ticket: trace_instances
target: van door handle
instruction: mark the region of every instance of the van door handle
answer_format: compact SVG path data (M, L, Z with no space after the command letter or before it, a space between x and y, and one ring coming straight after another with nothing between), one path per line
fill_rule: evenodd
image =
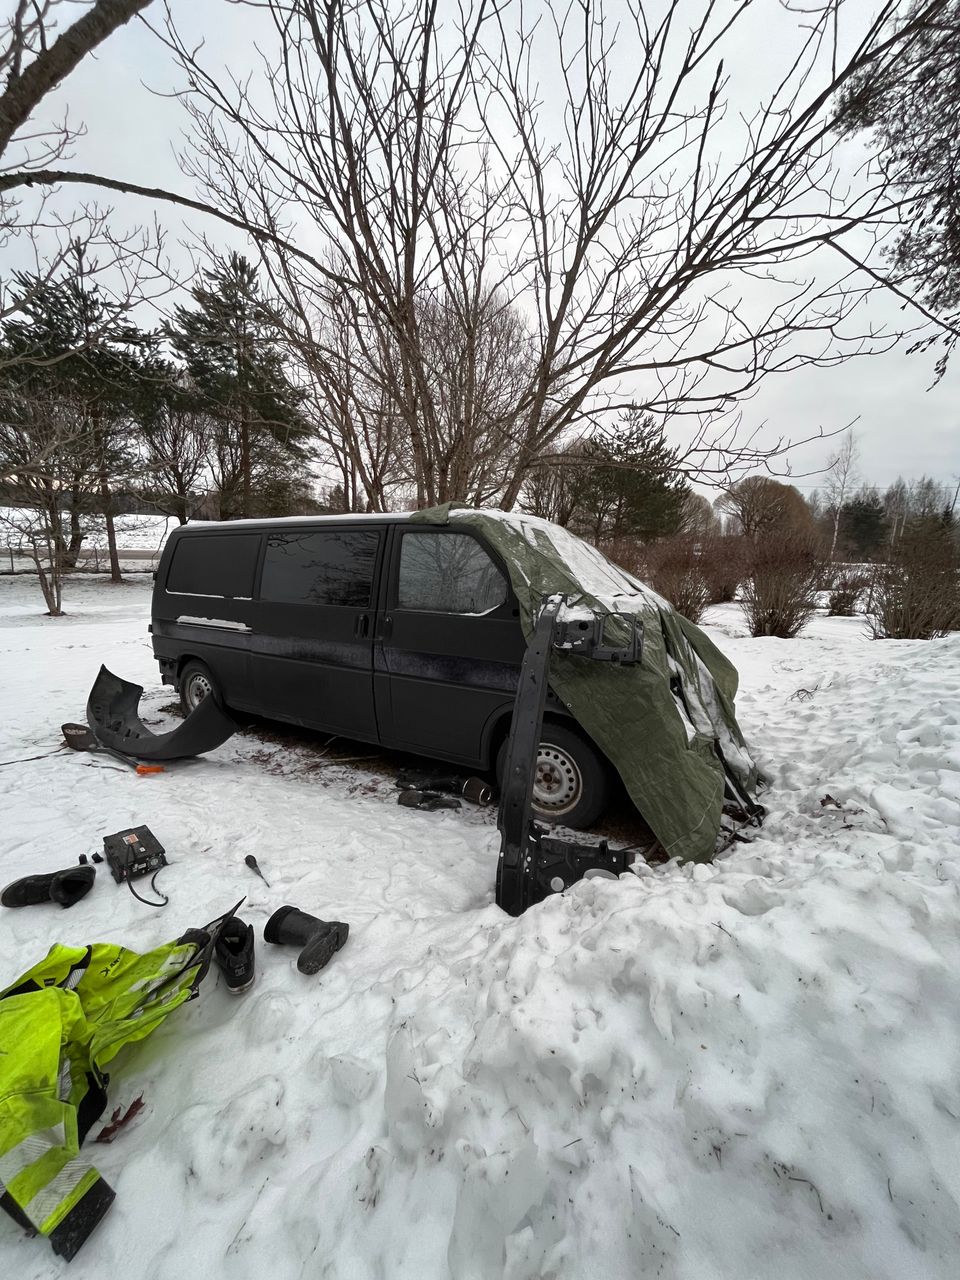
M380 629L380 636L381 640L387 640L392 636L393 619L392 615L386 614L382 619Z
M369 628L369 616L366 614L359 614L356 620L354 632L356 638L366 638Z

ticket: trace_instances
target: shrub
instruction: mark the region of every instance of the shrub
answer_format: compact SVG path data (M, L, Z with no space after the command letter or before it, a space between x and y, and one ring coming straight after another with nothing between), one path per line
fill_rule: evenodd
M742 598L744 613L752 635L791 638L797 635L815 611L825 556L819 541L808 533L784 532L774 537L765 537L752 543L748 575L743 585Z
M828 615L845 617L854 616L858 604L863 593L871 583L868 574L847 569L836 573L828 587L829 592L828 605Z
M713 604L733 602L747 569L747 540L739 536L716 536L705 539L702 544L701 567L708 591L708 603Z
M954 531L937 518L919 521L904 533L885 564L877 566L872 586L869 623L873 639L929 639L939 637L960 628L960 552Z
M699 540L683 535L663 540L646 548L648 579L656 591L671 603L677 611L693 622L699 621L708 603L709 592L703 569Z
M635 577L643 581L648 580L648 564L646 549L638 539L632 538L620 538L605 543L602 548L603 552L609 559Z

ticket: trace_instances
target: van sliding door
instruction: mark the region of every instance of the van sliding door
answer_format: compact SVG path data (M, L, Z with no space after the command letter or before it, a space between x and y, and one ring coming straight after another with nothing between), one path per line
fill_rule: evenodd
M373 588L383 540L382 530L347 527L335 529L325 528L267 532L258 599L254 604L251 680L256 703L265 714L293 723L372 741L378 739L373 694L372 652L374 624Z

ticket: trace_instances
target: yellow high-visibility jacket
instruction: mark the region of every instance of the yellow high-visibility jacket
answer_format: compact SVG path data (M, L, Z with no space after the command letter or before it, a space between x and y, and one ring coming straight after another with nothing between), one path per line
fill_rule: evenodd
M21 1225L48 1238L55 1252L70 1260L112 1204L114 1193L93 1167L78 1156L81 1142L105 1108L107 1077L103 1069L124 1045L146 1038L168 1014L192 997L208 968L215 934L197 930L142 955L116 945L95 943L83 949L54 944L46 958L0 993L0 1205Z

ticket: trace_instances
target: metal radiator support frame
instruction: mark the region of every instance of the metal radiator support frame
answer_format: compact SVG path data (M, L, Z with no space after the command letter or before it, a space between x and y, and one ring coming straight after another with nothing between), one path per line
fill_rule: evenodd
M536 765L548 683L550 652L554 649L596 660L628 665L640 662L642 654L642 624L632 615L601 615L588 620L557 621L565 599L553 596L545 603L523 658L513 714L498 816L501 845L496 882L496 903L514 917L552 893L561 891L594 870L618 876L628 868L628 852L610 849L607 842L589 843L566 840L552 835L532 818L532 804ZM608 616L620 617L630 623L630 642L624 647L605 645L605 623Z

